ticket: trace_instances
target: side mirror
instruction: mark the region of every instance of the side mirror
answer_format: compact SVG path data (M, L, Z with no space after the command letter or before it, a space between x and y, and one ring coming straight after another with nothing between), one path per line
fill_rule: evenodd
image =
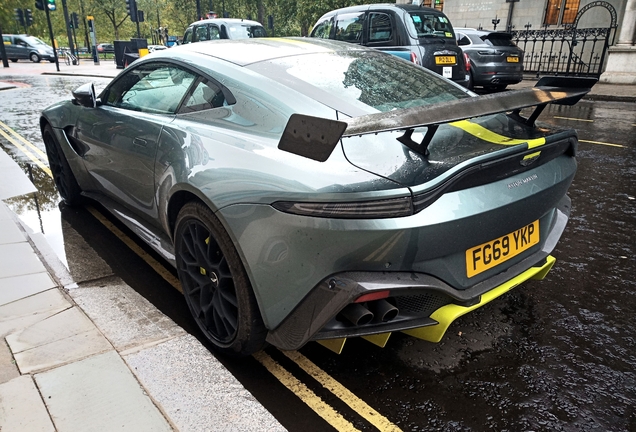
M73 103L82 106L91 108L95 108L97 105L97 100L93 83L89 83L83 85L72 91L73 98Z

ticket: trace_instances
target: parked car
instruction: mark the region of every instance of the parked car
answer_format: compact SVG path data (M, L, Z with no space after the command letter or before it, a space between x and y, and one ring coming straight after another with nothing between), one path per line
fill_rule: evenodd
M482 86L487 89L498 90L504 90L508 85L519 83L523 78L523 51L513 42L511 33L480 30L469 28L455 28L458 44L467 55L470 61L470 68L471 86Z
M44 59L54 63L55 59L55 54L53 48L37 37L25 35L4 34L2 36L7 58L13 62L16 62L20 59L27 59L37 63Z
M99 43L96 48L98 53L114 53L114 44L106 43Z
M194 22L185 31L182 44L211 40L226 39L243 39L263 37L267 37L266 29L258 22L249 20L225 18L213 18Z
M409 4L371 4L344 8L331 11L321 17L313 27L309 36L343 41L383 50L429 69L464 86L470 84L465 57L456 42L455 35L451 22L441 11Z
M537 106L536 114L548 103L575 103L590 89L590 79L543 77L536 87L481 98L430 71L377 50L334 41L306 38L260 38L187 44L140 58L96 95L92 83L73 91L73 100L55 104L42 112L40 126L54 180L66 205L77 205L84 196L98 201L176 267L186 302L202 332L220 352L243 356L261 349L266 341L284 350L296 350L312 339L340 348L347 337L361 336L383 346L391 332L400 331L437 343L453 320L485 304L527 280L544 278L556 260L550 254L565 228L571 206L567 192L576 170L576 131L547 124L534 125L535 115L523 116L520 109Z

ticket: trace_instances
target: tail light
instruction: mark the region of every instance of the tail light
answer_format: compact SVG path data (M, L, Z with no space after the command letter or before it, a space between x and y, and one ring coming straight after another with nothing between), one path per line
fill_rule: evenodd
M411 62L415 64L419 64L418 61L418 59L416 53L412 52L410 54L410 58Z
M465 66L466 72L469 72L471 68L470 61L470 60L467 54L465 53L463 53L465 62Z

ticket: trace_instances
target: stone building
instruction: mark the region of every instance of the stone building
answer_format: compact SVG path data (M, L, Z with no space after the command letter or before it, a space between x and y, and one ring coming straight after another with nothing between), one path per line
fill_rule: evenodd
M601 82L636 84L636 71L633 67L636 62L636 0L500 0L397 0L397 3L416 3L441 10L448 16L455 27L464 27L483 28L484 30L515 31L526 29L557 29L570 26L575 23L578 13L582 12L577 23L577 28L609 28L613 21L616 26L611 46L606 54Z

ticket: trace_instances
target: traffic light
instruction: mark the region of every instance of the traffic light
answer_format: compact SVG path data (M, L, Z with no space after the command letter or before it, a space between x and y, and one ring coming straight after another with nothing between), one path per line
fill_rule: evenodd
M144 12L145 11L139 10L137 12L137 16L138 22L143 22L145 21Z
M15 8L14 10L16 22L17 20L20 26L25 26L25 24L23 10L19 8Z
M36 0L35 3L35 5L36 9L44 11L44 1L46 0Z
M31 9L25 9L24 12L24 18L26 26L31 26L33 23L33 18Z
M47 0L47 6L50 12L51 11L55 11L56 9L56 0Z
M71 22L72 28L78 29L79 27L79 18L77 13L73 12L71 15Z
M126 5L128 13L132 22L138 22L136 0L126 0Z

